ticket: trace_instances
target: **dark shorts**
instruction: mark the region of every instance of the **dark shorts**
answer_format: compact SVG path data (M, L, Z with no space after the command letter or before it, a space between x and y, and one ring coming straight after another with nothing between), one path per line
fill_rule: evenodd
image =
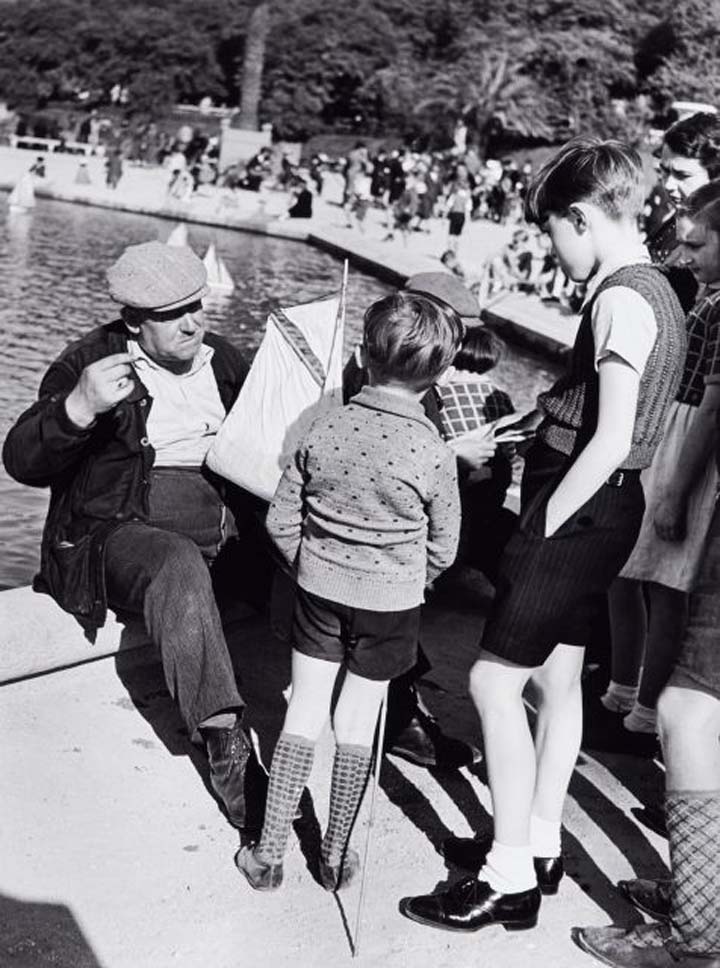
M593 629L601 618L607 590L629 556L636 541L644 509L644 498L638 471L625 472L620 486L605 484L549 538L544 537L546 503L569 466L569 459L538 442L527 455L522 487L522 508L519 522L506 547L500 562L495 601L481 643L483 649L521 666L536 667L543 664L558 643L585 647L592 638Z
M710 525L697 579L690 596L689 620L685 632L680 654L668 685L694 689L708 694L720 700L720 503L716 503L715 509Z
M298 587L293 620L292 640L294 648L304 655L337 663L344 663L347 669L360 677L377 681L389 680L411 669L416 664L420 619L420 605L408 610L389 612L379 612L349 607L314 595Z
M448 216L449 222L449 236L459 236L462 232L466 218L465 214L461 212L450 212Z

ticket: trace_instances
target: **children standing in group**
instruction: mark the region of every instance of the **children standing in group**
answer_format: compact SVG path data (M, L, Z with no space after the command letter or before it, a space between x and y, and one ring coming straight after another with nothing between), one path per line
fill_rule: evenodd
M650 463L663 431L667 410L677 388L685 351L684 317L679 302L661 271L652 266L636 227L645 197L642 161L635 151L617 142L579 139L569 143L539 171L526 196L526 218L546 230L563 270L574 280L589 282L582 317L567 374L537 400L544 417L526 458L520 522L503 555L494 606L485 629L480 657L471 673L470 691L481 718L494 819L494 838L445 842L446 858L479 872L442 893L403 899L401 913L422 924L470 932L496 922L511 928L529 928L536 924L542 893L556 893L563 871L560 843L562 809L580 745L582 714L580 679L584 653L599 603L632 550L645 508L639 472ZM523 690L532 677L539 710L533 742L523 701Z
M283 859L293 817L311 770L316 742L327 720L338 671L343 667L345 674L332 719L337 744L331 784L329 823L321 844L320 879L327 891L349 884L359 866L358 854L347 846L370 768L372 741L379 709L389 680L412 668L416 660L420 610L425 586L453 562L458 544L459 510L455 458L424 413L419 400L451 363L462 337L462 322L450 306L419 293L401 292L376 302L366 312L362 353L370 382L345 406L316 419L281 479L267 518L267 528L289 568L295 572L298 588L293 624L292 693L282 731L273 755L263 831L257 844L240 848L235 864L255 889L271 890L281 886Z
M720 182L710 182L691 194L677 219L678 239L675 264L691 271L700 288L696 302L686 319L688 346L678 393L670 408L664 435L650 468L643 475L646 509L638 541L610 595L612 630L612 679L601 703L614 715L600 717L595 735L588 731L586 747L650 754L656 747L656 704L678 654L687 615L687 595L695 582L707 528L715 504L718 476L708 443L714 433L714 417L720 398L720 360L717 355L716 335L720 320L720 251L718 245Z
M681 227L680 257L705 288L693 313L704 312L707 324L707 345L701 366L706 386L698 411L683 442L665 498L658 506L654 517L661 535L680 537L685 529L704 541L689 599L689 616L676 651L676 661L657 705L665 768L665 822L670 845L670 881L631 880L618 885L626 897L654 920L628 928L619 926L576 928L572 937L579 946L605 964L620 966L691 966L695 968L716 968L720 963L720 793L720 663L717 632L720 625L720 504L713 502L701 519L692 513L687 498L707 474L707 461L720 458L718 419L720 415L720 245L720 199L694 212L690 227ZM690 342L697 342L698 321L691 322ZM701 189L687 201L695 208Z

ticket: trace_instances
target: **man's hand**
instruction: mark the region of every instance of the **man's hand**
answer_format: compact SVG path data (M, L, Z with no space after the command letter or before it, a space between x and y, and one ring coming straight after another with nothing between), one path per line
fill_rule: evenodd
M494 435L494 426L487 424L464 434L447 442L448 446L455 454L458 460L471 469L476 470L483 466L495 453L497 445Z
M76 385L66 399L65 406L68 417L76 426L85 429L92 425L98 416L112 409L130 394L134 385L130 362L131 358L128 353L118 353L104 358L89 365L83 370Z
M685 499L676 495L666 494L657 505L653 521L656 532L661 539L670 542L680 542L686 537L687 529L687 504Z

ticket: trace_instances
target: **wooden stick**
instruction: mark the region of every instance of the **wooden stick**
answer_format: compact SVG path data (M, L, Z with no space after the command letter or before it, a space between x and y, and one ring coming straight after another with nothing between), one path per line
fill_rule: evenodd
M348 278L348 270L349 264L347 259L344 260L340 301L333 334L329 356L326 368L326 373L323 385L322 394L326 392L327 384L330 376L338 335L339 332L343 338L346 313L346 302Z

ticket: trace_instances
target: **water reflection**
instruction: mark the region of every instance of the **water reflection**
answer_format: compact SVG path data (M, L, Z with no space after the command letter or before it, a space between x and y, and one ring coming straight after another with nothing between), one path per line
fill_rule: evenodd
M127 245L155 238L167 238L169 222L150 217L41 200L31 214L11 215L0 192L0 329L4 336L4 351L0 357L0 440L16 418L34 400L43 371L70 340L117 316L117 307L107 298L104 271ZM301 243L200 226L189 227L189 242L202 257L212 241L237 284L232 294L208 300L205 309L212 328L252 355L260 341L266 316L273 304L309 300L340 287L341 265L336 259ZM47 504L47 493L15 484L0 467L0 588L28 583L37 567L40 536ZM543 362L515 352L502 366L497 382L510 388L518 408L527 407L551 376ZM360 330L363 311L370 302L390 291L388 286L369 276L352 271L349 277L347 343L353 342Z

